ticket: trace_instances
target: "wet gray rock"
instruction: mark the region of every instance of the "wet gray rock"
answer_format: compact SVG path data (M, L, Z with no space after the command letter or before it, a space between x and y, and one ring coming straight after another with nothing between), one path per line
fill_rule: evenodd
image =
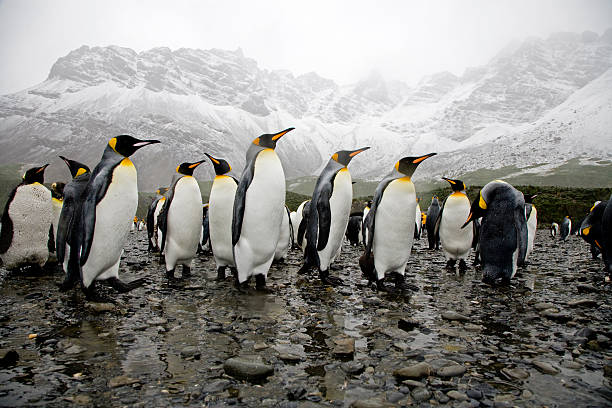
M534 360L532 363L540 372L553 375L557 374L561 371L550 364L546 362Z
M184 348L183 348L180 353L181 358L185 359L189 359L189 358L198 360L199 359L200 359L201 354L197 347L193 346L188 346Z
M529 377L529 373L525 370L520 368L503 368L500 372L510 380L523 380L528 378Z
M436 375L440 377L453 377L463 375L467 370L465 366L464 365L456 364L452 364L454 365L449 365L442 367L437 370L436 371Z
M205 384L202 388L202 393L212 393L221 392L228 388L229 387L231 383L229 380L223 379L217 379L212 381Z
M444 404L445 403L449 402L450 400L449 396L438 390L435 390L433 394L434 398L439 402Z
M432 374L433 370L429 363L421 362L416 364L404 367L394 371L393 374L398 377L405 378L420 378L428 376Z
M483 398L483 394L482 391L474 389L468 389L466 393L468 397L472 399L479 400Z
M274 373L274 368L271 366L264 363L260 358L252 356L242 356L231 358L225 361L223 368L226 374L232 377L251 381L266 378Z
M118 376L110 379L108 383L109 388L116 388L118 387L140 383L140 380L126 376Z
M585 338L589 340L593 340L597 338L597 333L593 330L587 327L584 327L576 332L575 335L577 337L581 337Z
M447 396L452 399L458 401L466 401L468 400L468 396L464 393L455 390L451 390L446 393Z
M449 310L447 311L442 312L441 317L446 320L455 321L459 321L466 322L470 320L470 318L466 316L455 311Z
M425 387L419 387L414 389L411 393L412 398L416 401L418 402L428 400L432 395L431 391L430 391Z
M589 284L579 284L578 283L577 288L578 293L592 293L597 292L600 290L598 288L593 285Z
M341 366L342 370L348 374L353 375L357 375L363 372L365 368L363 364L363 363L356 361L350 361L343 363Z
M569 307L594 307L598 305L598 302L594 300L590 299L575 299L577 300L572 300L567 303Z
M353 355L355 350L355 339L348 337L339 337L334 339L335 346L333 350L333 354L339 357L348 357Z

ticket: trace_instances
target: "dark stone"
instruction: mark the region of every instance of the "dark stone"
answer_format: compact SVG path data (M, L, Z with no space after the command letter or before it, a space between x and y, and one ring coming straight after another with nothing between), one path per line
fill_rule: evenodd
M254 357L235 357L226 360L223 367L226 374L234 378L248 380L250 381L263 379L273 374L275 369L273 367L262 362L261 359Z
M288 388L287 394L287 398L291 401L297 401L304 398L306 396L307 390L303 387L299 385L295 385Z
M405 318L407 319L400 319L398 322L398 328L405 331L409 332L415 329L416 328L420 327L420 323L419 322L415 320L410 318Z

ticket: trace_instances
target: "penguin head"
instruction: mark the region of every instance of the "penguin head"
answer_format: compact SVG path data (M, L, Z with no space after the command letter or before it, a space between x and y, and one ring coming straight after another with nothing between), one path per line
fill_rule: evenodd
M215 173L217 175L222 175L227 173L231 171L231 167L227 161L223 159L216 158L206 153L205 154L211 161L214 167Z
M176 172L187 176L192 176L195 169L206 160L202 160L200 161L191 163L187 162L181 164L176 168Z
M128 135L120 135L109 139L108 145L116 152L126 157L130 156L142 147L152 144L159 143L161 142L157 140L140 140Z
M349 164L353 157L362 152L369 149L371 147L365 147L360 149L354 150L344 150L336 152L332 155L331 159L339 163L345 167Z
M160 195L164 195L168 190L168 188L166 187L159 187L156 191L156 193Z
M295 128L289 128L275 134L264 134L253 140L252 144L265 148L275 149L277 141L286 134Z
M56 182L52 183L51 188L52 197L58 199L63 199L64 195L64 193L65 183L61 182Z
M467 188L466 187L463 181L455 179L451 179L444 177L442 179L448 182L451 186L453 192L458 192L463 191Z
M438 153L430 153L425 155L416 157L405 157L401 159L395 164L395 168L399 173L403 174L408 177L412 177L416 169L421 162L428 158L433 156Z
M72 177L75 178L83 174L90 173L90 169L85 165L79 162L72 160L66 158L62 156L59 156L67 165L70 171Z
M530 204L532 204L534 199L538 196L539 192L538 194L530 195L524 195L525 203Z
M23 176L23 184L32 184L37 183L44 184L44 172L49 164L45 164L44 166L32 168L26 171Z

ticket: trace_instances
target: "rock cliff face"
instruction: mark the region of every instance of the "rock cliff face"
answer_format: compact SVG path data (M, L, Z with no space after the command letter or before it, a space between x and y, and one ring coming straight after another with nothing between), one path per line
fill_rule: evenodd
M582 34L560 33L545 39L532 38L505 48L485 66L468 69L461 77L445 72L426 77L413 89L400 82L390 82L375 73L358 83L343 87L314 73L297 76L285 71L267 71L240 51L154 48L140 53L122 47L81 47L60 58L51 68L47 81L20 92L0 97L0 161L31 163L54 160L59 153L95 165L105 142L113 135L128 133L137 137L162 139L163 144L139 151L134 158L140 170L141 189L149 189L167 182L177 162L201 159L206 152L226 158L238 172L242 168L247 144L258 135L292 126L297 129L284 138L278 149L288 177L315 174L334 151L368 145L374 148L350 165L355 176L378 178L401 156L436 151L442 153L435 161L423 163L423 178L508 166L525 167L555 163L560 165L573 157L612 158L612 140L610 134L611 101L612 29L600 36L589 31ZM202 179L213 174L211 167L199 171ZM60 173L49 168L50 177Z

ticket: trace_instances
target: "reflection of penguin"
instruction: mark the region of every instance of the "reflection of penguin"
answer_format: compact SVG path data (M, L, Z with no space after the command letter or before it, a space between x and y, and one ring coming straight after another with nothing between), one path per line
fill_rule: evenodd
M238 288L251 276L255 276L257 290L266 291L266 282L267 274L273 259L279 237L282 220L285 209L285 178L283 168L279 159L274 150L279 139L294 128L290 128L275 134L265 134L255 139L250 146L246 155L246 164L240 179L235 198L234 204L232 226L232 242L237 273L236 283Z
M416 203L416 193L411 178L419 164L426 159L437 153L431 153L420 157L404 157L395 164L393 171L384 178L377 186L371 209L365 221L368 228L368 235L365 252L359 260L361 270L370 282L375 281L379 290L386 290L383 280L386 274L393 274L395 279L395 287L400 290L409 289L418 290L418 288L405 282L405 269L411 253L415 227L414 218Z
M527 248L527 252L525 258L525 262L529 257L529 256L533 250L534 244L537 228L537 210L534 204L533 206L533 201L537 196L537 194L525 196L525 213L527 221L528 241Z
M163 206L163 203L165 200L164 194L167 192L168 188L161 187L156 190L157 196L151 203L148 209L146 221L148 240L148 252L159 252L160 249L159 246L157 218Z
M97 299L95 284L97 280L107 280L117 291L124 292L134 289L144 283L142 279L126 284L119 280L118 276L120 260L133 217L136 212L138 203L137 174L136 169L128 157L142 147L159 142L155 140L140 140L127 135L122 135L111 138L103 154L101 160L94 169L83 194L84 201L81 210L81 229L78 233L78 242L80 250L81 279L84 291L88 299Z
M567 240L570 234L572 225L571 219L567 215L563 220L561 224L560 231L560 237L563 241Z
M435 226L439 215L440 209L439 201L437 196L433 196L430 206L428 207L426 219L426 226L428 239L429 249L439 249L439 242L438 238L435 234Z
M464 272L467 268L466 259L470 252L472 246L474 234L473 228L461 228L470 213L470 202L465 191L466 187L463 181L444 178L451 186L453 193L446 198L440 210L437 221L435 225L435 236L440 242L447 261L446 268L454 270L456 261L459 260L459 270Z
M349 241L352 246L358 246L362 241L362 236L361 232L362 224L362 216L358 215L352 215L349 220L346 233L346 237Z
M57 234L57 228L58 226L63 204L65 183L61 182L56 182L51 184L52 204L52 211L53 243L50 247L50 253L48 262L57 262L56 250Z
M494 284L500 281L504 284L508 284L516 272L517 265L523 263L527 249L527 225L525 217L524 195L508 183L497 179L485 185L481 190L479 196L472 204L471 211L463 227L477 218L482 217L479 240L483 274L483 282Z
M579 234L586 242L590 244L592 257L595 260L602 250L603 227L602 229L603 215L609 201L597 201L592 207L589 213L582 222L579 229Z
M53 238L51 192L43 186L45 169L48 165L28 169L23 176L23 181L12 190L6 203L4 212L2 216L2 228L0 232L0 255L5 269L14 269L21 266L31 265L41 267L47 262Z
M290 213L287 207L282 221L279 238L275 252L274 259L275 262L283 262L288 252L292 245L293 241L292 237L293 235L291 222L290 217Z
M192 264L196 254L201 239L202 225L202 198L198 183L193 176L194 171L204 160L192 163L183 163L177 167L175 178L167 193L163 208L158 218L159 226L163 233L161 249L165 256L166 274L169 279L174 279L174 273L177 265L182 265L182 277L190 276Z
M81 222L80 217L83 200L82 195L89 181L91 174L90 169L85 165L76 161L59 156L67 165L73 179L64 187L64 198L57 231L56 248L57 261L64 266L65 278L63 282L60 286L60 291L71 289L80 278L79 250L71 251L71 248L78 248L78 235L81 228Z
M217 279L221 280L225 279L225 271L227 267L231 268L235 271L235 265L233 256L232 235L232 223L234 200L238 184L236 179L227 174L231 171L231 167L227 161L223 159L213 157L207 154L213 165L215 172L215 177L211 189L209 201L208 219L208 223L210 242L217 269Z
M321 281L328 284L337 285L342 283L341 279L329 276L329 267L341 246L348 222L352 201L352 181L347 166L353 157L370 147L349 151L345 150L334 153L321 173L315 186L311 202L306 231L306 241L305 262L299 273L305 273L309 268L314 267L318 268Z
M612 278L612 203L612 193L611 195L602 216L602 237L601 241L602 247L602 257L604 261L605 267L607 274L606 281L609 282Z
M551 238L555 239L553 238L559 234L559 226L556 222L552 222L554 223L551 223L550 232Z

